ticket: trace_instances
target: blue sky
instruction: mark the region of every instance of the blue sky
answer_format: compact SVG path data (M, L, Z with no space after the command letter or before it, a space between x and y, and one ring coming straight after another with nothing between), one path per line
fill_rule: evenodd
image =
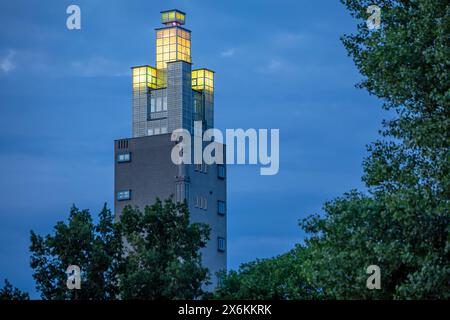
M241 263L286 252L303 239L297 220L321 210L323 203L353 188L361 188L362 160L366 153L365 145L377 138L381 119L386 116L380 109L381 102L354 86L361 78L338 38L354 30L356 23L338 1L259 0L255 1L166 0L138 1L63 0L31 1L0 1L0 169L0 281L7 277L17 286L37 297L29 265L29 233L31 229L42 234L50 232L56 221L66 219L72 202L81 208L89 208L95 216L104 202L113 203L113 139L131 136L131 89L130 66L155 63L155 28L160 26L159 11L177 8L187 13L187 28L192 31L192 54L194 67L206 67L216 71L215 121L218 128L280 128L280 172L274 176L260 176L258 166L230 166L228 173L228 267L235 268ZM66 7L71 4L80 5L82 12L82 31L66 30Z

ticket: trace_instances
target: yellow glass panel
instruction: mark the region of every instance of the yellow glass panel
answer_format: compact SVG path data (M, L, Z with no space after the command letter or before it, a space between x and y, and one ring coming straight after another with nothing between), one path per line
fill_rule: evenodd
M170 33L169 31L170 36L175 36L176 34L176 30L174 27L173 29L169 29Z
M175 18L175 12L169 12L169 18L170 20L174 20Z
M168 53L164 53L163 58L164 62L165 61L169 60L169 54Z
M157 39L156 44L158 46L164 45L163 44L163 40L161 39Z
M171 53L172 51L176 51L176 44L172 44L171 43L170 48Z
M169 38L164 38L163 41L163 45L168 45L169 43Z
M170 60L176 60L176 52L172 52L171 54L170 52Z

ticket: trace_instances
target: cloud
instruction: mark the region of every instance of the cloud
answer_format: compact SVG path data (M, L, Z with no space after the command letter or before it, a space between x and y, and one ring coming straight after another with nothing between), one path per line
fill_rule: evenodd
M124 76L129 75L128 68L124 67L120 65L116 62L103 57L92 57L84 61L74 61L70 63L71 68L71 72L73 75L85 77L111 76Z
M220 56L224 58L231 57L235 54L235 50L234 48L230 48L225 50L220 53Z
M274 73L279 71L282 69L286 69L287 67L287 63L278 58L272 58L265 64L257 68L257 71L261 73Z
M16 53L14 50L9 50L9 51L5 57L0 58L0 70L4 73L8 73L16 68L16 66L13 61L13 59Z
M302 42L306 39L305 35L296 33L281 33L283 34L279 34L274 37L274 42L279 46L288 47L292 47L297 45Z
M282 62L276 59L272 59L268 65L267 68L270 71L275 71L281 68L282 66Z

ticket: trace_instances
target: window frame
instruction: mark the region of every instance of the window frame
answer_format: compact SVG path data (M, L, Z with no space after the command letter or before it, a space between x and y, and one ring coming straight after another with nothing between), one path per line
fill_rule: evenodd
M221 200L218 200L217 203L218 204L217 211L218 215L223 216L227 215L226 214L226 202ZM221 212L220 207L221 209L221 204L223 204L223 212Z
M223 237L218 237L217 240L217 250L220 252L225 252L226 250L226 239ZM221 247L221 242L224 245L222 246Z
M217 174L218 178L224 180L226 177L226 172L225 165L221 164L218 164L217 167ZM221 168L223 171L223 175L221 175Z
M131 162L131 152L121 152L123 153L118 153L117 156L117 162L120 163L124 163ZM119 158L122 156L126 156L124 155L128 155L128 159L122 160Z
M117 196L117 201L126 201L131 200L131 190L129 189L125 190L122 190L118 191ZM128 193L128 197L124 198L120 196L121 194L126 193L124 192Z

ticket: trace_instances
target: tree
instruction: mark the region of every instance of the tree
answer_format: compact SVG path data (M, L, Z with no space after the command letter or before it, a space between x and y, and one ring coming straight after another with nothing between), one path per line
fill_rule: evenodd
M301 222L302 227L313 235L307 242L311 256L307 265L313 282L332 298L383 298L448 299L450 295L450 267L449 146L450 138L449 97L449 57L450 7L447 1L429 0L401 1L388 0L376 2L381 7L382 19L381 29L369 31L364 23L367 18L366 8L373 2L360 0L343 0L353 16L362 20L357 29L357 34L344 36L343 43L361 73L366 78L358 85L384 101L384 108L395 112L394 118L383 122L382 138L368 147L369 155L364 161L364 180L369 190L369 195L352 192L326 204L324 216L312 216ZM381 267L382 289L370 291L365 288L366 268L373 263Z
M5 282L4 287L0 289L0 301L13 300L29 300L29 294L25 292L23 292L17 288L13 287L11 283L6 279L5 278L4 284Z
M188 209L186 204L174 203L171 198L163 202L158 199L154 205L145 207L143 214L136 208L126 207L121 217L121 223L124 237L126 241L123 265L119 274L121 298L126 299L194 299L199 297L203 294L202 285L208 284L208 270L202 267L200 249L204 247L209 239L210 228L207 224L190 223Z
M31 231L31 266L34 270L33 278L36 282L37 288L41 293L42 298L51 300L56 299L114 299L118 295L117 282L117 271L119 266L122 243L120 229L114 223L111 212L105 205L99 215L99 222L95 225L88 210L80 210L73 206L70 212L68 223L58 222L54 228L54 234L43 237ZM66 285L67 281L66 269L71 265L78 265L81 270L81 290L69 290Z
M305 258L305 248L299 245L288 253L273 258L258 260L241 265L237 271L231 271L227 273L222 272L220 285L213 294L212 299L237 300L249 299L256 300L273 300L288 299L286 300L320 298L320 292L311 286L309 284L302 269L302 264Z
M329 299L450 299L450 194L449 181L450 111L449 107L450 7L448 1L430 0L379 0L376 4L381 7L381 29L371 31L366 27L367 9L374 1L362 0L342 0L354 18L360 19L356 34L343 36L343 43L364 78L358 86L383 100L385 109L394 111L394 118L384 121L380 139L368 146L369 156L363 161L364 173L363 179L368 189L367 193L352 191L324 204L324 214L311 216L300 221L300 225L309 235L300 259L293 263L298 273L286 273L282 282L277 282L277 274L293 265L288 259L278 258L246 264L237 272L231 272L224 279L224 287L218 290L220 296L232 298L275 297L317 297ZM378 265L381 270L381 290L368 290L366 286L366 268L371 265ZM304 282L297 282L298 296L274 294L277 283L292 283L299 276Z

